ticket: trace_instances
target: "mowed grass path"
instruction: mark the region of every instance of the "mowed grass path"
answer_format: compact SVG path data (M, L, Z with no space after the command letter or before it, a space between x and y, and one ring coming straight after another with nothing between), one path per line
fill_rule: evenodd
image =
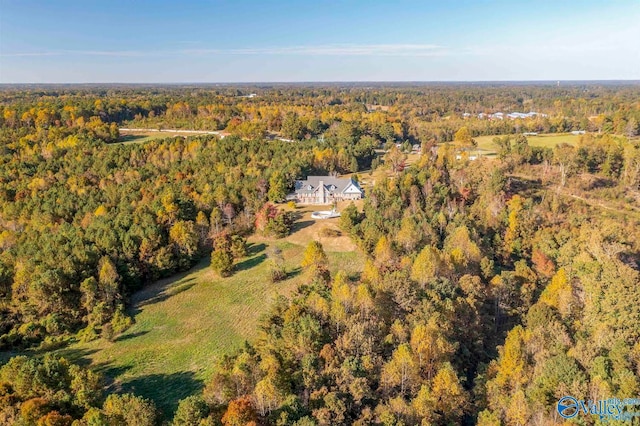
M218 278L210 268L208 259L204 259L189 272L153 284L132 297L132 312L136 323L112 343L102 339L87 343L77 343L58 352L63 356L92 367L106 376L110 391L131 392L153 399L166 417L170 418L179 400L200 390L211 375L217 359L224 354L228 354L257 337L261 316L266 315L278 295L288 295L303 279L299 266L304 250L303 246L280 240L276 242L252 236L249 256L238 261L235 274L227 278ZM291 276L281 283L273 284L268 280L268 264L265 251L269 245L276 245L282 249ZM327 252L332 271L343 270L354 274L362 271L363 261L360 252Z

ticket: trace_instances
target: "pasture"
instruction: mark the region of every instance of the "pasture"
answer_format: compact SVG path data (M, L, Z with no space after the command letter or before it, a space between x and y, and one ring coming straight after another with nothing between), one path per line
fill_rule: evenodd
M132 296L131 312L136 323L111 343L103 339L87 343L76 343L58 353L78 363L89 365L106 376L110 391L132 392L154 400L166 417L170 417L179 400L200 390L210 377L219 358L241 347L246 342L258 338L260 318L267 314L277 297L290 294L304 279L299 266L305 246L290 243L288 239L299 240L297 234L310 225L303 220L291 236L283 240L273 240L255 236L250 238L249 255L237 261L234 275L221 279L209 267L209 259L205 258L189 271L154 283ZM363 265L363 256L350 245L345 252L327 251L332 272L343 270L350 274L359 274ZM268 246L276 246L282 249L289 275L285 281L273 285L268 278L267 250ZM333 244L325 236L323 243L337 250L344 242Z

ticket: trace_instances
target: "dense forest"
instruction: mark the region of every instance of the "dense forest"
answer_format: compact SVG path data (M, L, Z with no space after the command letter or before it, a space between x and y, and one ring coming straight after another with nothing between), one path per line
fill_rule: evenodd
M0 424L43 425L193 425L474 424L489 425L562 424L555 405L562 396L572 395L580 399L637 398L640 391L640 145L640 86L584 84L557 87L550 85L456 85L197 87L3 87L0 94L0 352ZM245 239L255 231L276 237L288 234L295 217L281 208L296 179L312 174L368 173L385 169L385 177L367 189L363 205L351 205L341 211L340 229L353 240L366 260L362 274L331 273L322 244L310 240L300 266L306 283L276 302L262 323L259 338L217 360L215 372L202 391L181 401L172 417L158 413L153 402L135 394L108 391L100 374L56 355L55 350L75 340L113 339L135 321L127 309L130 295L153 281L189 269L202 257L211 256L211 266L222 276L232 273L234 259L243 255ZM121 143L121 128L220 130L226 135L171 137L140 143ZM575 145L530 146L525 133L558 133L585 130ZM471 161L465 151L480 135L495 135L496 156ZM479 113L535 111L545 115L515 120L478 118ZM404 165L413 144L421 145L415 163ZM599 419L582 416L583 424L596 424Z

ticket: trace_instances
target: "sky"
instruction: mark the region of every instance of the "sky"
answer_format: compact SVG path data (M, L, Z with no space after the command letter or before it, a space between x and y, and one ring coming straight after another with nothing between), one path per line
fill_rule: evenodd
M510 0L439 1L377 0L283 0L187 1L146 0L70 1L0 0L0 83L182 83L352 81L493 81L572 80L640 80L640 0Z

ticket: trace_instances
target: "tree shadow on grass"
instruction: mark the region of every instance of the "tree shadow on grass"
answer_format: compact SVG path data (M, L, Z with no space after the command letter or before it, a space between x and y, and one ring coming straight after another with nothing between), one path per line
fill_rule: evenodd
M138 306L142 306L145 304L157 302L156 298L174 287L177 289L181 289L183 285L191 280L185 281L181 281L190 274L197 272L210 266L210 257L205 255L195 266L188 270L157 281L145 287L131 296L130 303L132 307ZM176 291L170 294L177 294Z
M115 342L119 342L124 341L138 337L142 336L148 333L149 332L148 330L144 330L139 332L126 334L126 333L119 336L113 341Z
M297 267L287 271L286 277L285 279L287 280L295 277L301 274L302 273L302 269L301 267Z
M292 225L291 230L291 234L295 233L301 230L314 224L316 222L312 220L307 220L305 221L297 221Z
M242 271L250 269L258 265L263 262L267 258L266 254L260 254L260 255L253 257L247 259L239 263L235 266L236 271Z
M347 275L348 279L353 282L358 282L361 278L362 277L362 273L358 271L348 272Z
M247 256L253 256L258 254L262 252L266 249L266 244L262 243L257 244L253 243L248 245L247 250Z
M118 140L118 142L126 143L129 142L134 142L142 140L148 137L144 135L128 134L126 135L121 135Z
M92 361L90 357L94 353L98 352L98 349L86 349L68 348L64 348L55 352L56 355L61 357L75 364L85 367L90 366Z
M153 304L159 303L166 300L171 297L188 290L196 284L195 278L193 277L188 279L179 281L175 281L169 284L162 286L160 286L153 291L146 293L148 297L139 301L135 304L132 304L129 309L130 314L134 316L140 313L142 307Z
M120 392L130 392L143 397L151 399L155 402L158 408L162 413L164 421L167 421L171 419L177 408L179 401L202 390L204 383L200 380L196 379L194 372L179 372L170 374L155 374L139 377L120 384Z

